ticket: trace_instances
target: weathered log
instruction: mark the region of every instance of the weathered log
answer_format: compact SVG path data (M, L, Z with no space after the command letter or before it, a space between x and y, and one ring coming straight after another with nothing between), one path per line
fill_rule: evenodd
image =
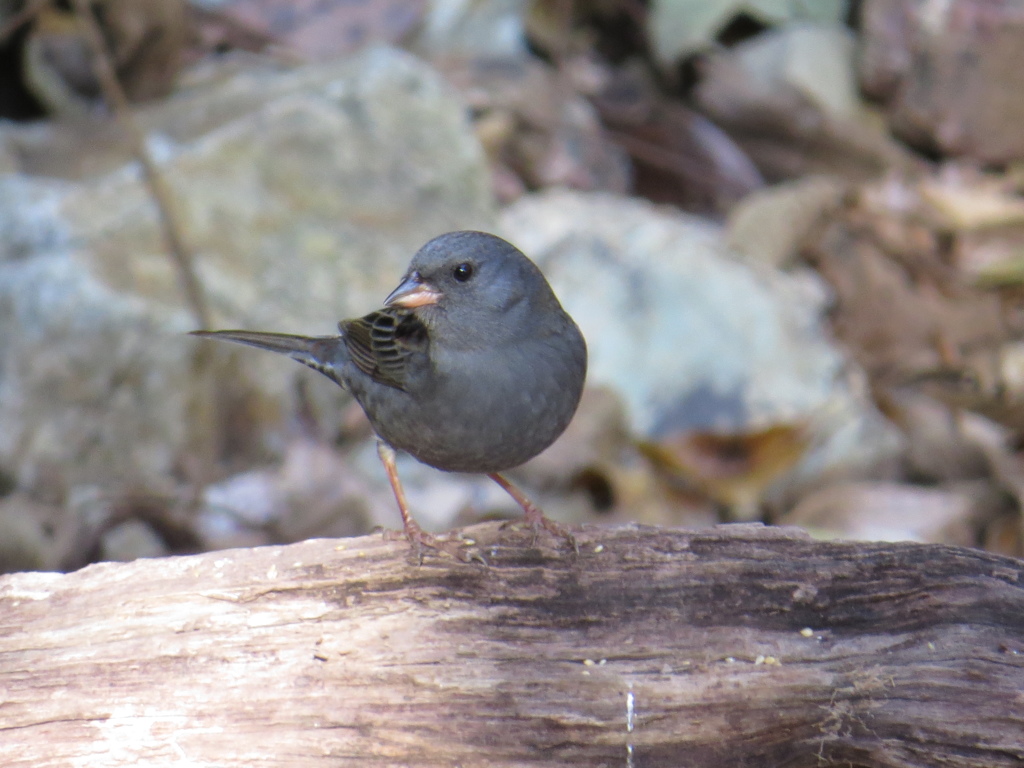
M815 542L792 530L733 525L700 532L633 527L583 529L579 556L555 551L545 536L534 547L528 534L489 524L467 529L487 555L489 565L429 557L417 566L405 543L376 536L88 567L70 574L25 573L0 577L0 766L18 766L446 766L967 766L990 768L1024 765L1024 562L972 550L932 545Z

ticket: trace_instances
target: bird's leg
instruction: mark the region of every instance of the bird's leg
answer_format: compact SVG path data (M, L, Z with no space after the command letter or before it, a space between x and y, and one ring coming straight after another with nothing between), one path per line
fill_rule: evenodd
M541 509L529 499L526 495L499 473L492 473L487 476L493 480L504 490L523 508L525 515L525 521L533 531L535 539L539 528L544 528L552 534L563 539L569 543L578 555L579 549L575 536L565 527L547 518Z
M412 545L418 559L422 563L424 547L445 552L462 561L476 560L484 562L481 555L467 552L463 546L444 541L424 531L411 516L402 485L397 472L395 451L381 440L377 442L378 454L384 466L402 518L405 536Z

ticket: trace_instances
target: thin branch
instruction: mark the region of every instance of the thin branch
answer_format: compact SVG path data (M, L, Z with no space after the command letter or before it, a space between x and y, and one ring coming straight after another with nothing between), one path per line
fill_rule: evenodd
M145 138L133 117L124 91L119 82L101 30L91 8L90 0L73 0L74 8L86 41L93 53L94 70L105 98L128 135L133 151L143 168L146 181L157 205L163 232L187 302L199 327L209 328L209 315L203 290L195 274L191 249L186 245L175 209L173 195L147 148Z
M9 37L24 25L31 21L43 8L49 4L53 0L30 0L22 9L11 16L0 28L0 45L6 43Z

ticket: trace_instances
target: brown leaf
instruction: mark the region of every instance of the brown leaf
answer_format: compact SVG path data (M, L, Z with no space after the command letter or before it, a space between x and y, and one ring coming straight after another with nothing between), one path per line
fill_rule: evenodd
M705 432L692 432L675 435L655 443L643 443L641 449L650 459L700 490L715 501L728 507L734 519L751 519L757 515L758 505L769 486L794 467L809 446L809 436L806 424L779 424L757 432L742 434L720 434Z
M671 203L687 210L719 214L725 213L739 200L752 191L765 186L761 174L741 148L709 119L679 102L660 95L637 69L617 69L614 80L594 100L611 138L629 154L635 166L635 192L656 202Z
M963 360L979 349L995 349L1014 333L1000 297L969 286L950 264L942 242L913 184L893 178L866 186L841 209L834 211L805 242L803 251L834 290L833 326L836 333L868 373L876 387L904 383L924 371L963 367Z
M970 409L1014 430L1024 430L1024 343L1007 343L995 348L983 348L960 359L957 363L919 371L908 381L937 400L951 407Z

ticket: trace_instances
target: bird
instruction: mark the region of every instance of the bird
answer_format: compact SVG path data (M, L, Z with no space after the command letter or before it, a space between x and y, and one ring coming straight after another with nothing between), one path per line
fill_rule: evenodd
M404 533L422 563L424 549L446 552L462 559L481 559L455 544L423 530L411 515L396 467L396 451L408 453L420 462L443 471L488 475L520 505L536 540L541 528L579 550L572 532L552 520L503 474L539 454L563 433L577 410L587 372L587 344L578 326L562 306L541 271L521 250L502 238L486 232L464 230L445 233L427 242L414 256L398 287L387 296L381 309L338 323L339 335L317 337L243 330L193 331L195 336L242 344L286 355L322 374L351 393L364 410L378 438L377 448L402 517Z

